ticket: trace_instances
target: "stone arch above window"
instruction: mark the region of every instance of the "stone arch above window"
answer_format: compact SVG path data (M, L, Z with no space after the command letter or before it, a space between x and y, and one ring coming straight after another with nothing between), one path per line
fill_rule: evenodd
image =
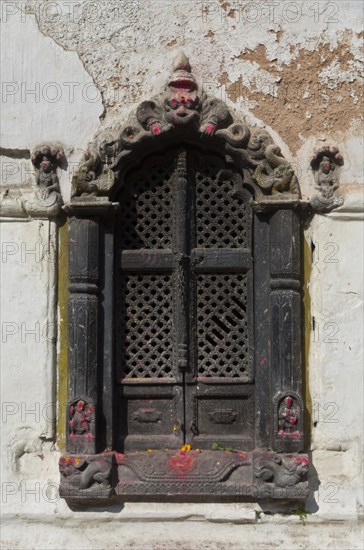
M174 62L173 72L162 94L140 104L129 124L114 131L101 133L87 152L74 181L72 200L64 207L70 218L69 381L68 449L60 461L62 496L71 500L164 498L169 494L179 499L270 498L301 499L307 497L307 455L303 454L303 430L301 324L301 213L303 207L298 182L293 170L267 132L236 121L224 103L205 94L194 79L188 59L181 53Z

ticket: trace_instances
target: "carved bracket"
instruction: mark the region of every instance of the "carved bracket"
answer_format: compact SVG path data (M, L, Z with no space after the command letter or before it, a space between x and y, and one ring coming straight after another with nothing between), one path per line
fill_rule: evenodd
M61 477L60 496L67 499L101 499L110 497L113 493L112 482L112 466L114 458L113 453L107 453L99 455L90 455L86 454L82 455L70 455L66 454L60 457L59 466Z
M314 155L311 160L311 166L314 172L315 184L315 188L319 193L314 196L310 202L314 210L320 212L327 212L338 206L343 205L343 198L339 196L335 196L335 192L339 187L339 168L344 164L344 160L337 147L324 146L314 151Z
M258 487L258 491L261 497L265 495L268 497L279 494L279 490L285 491L295 496L295 498L303 498L308 496L307 476L308 470L309 460L307 455L277 455L267 454L257 458L254 465L254 476Z

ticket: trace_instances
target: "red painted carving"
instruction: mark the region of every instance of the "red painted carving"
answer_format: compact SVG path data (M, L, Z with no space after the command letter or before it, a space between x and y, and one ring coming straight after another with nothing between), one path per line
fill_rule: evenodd
M196 455L196 451L181 451L171 456L168 462L168 468L174 471L178 477L186 477L194 466L195 462Z
M70 410L70 419L69 423L70 431L70 437L73 438L77 435L88 435L92 436L90 427L94 411L92 405L86 404L83 400L79 400L75 405L71 405Z
M36 172L36 180L39 187L39 192L43 199L45 199L53 192L60 193L59 182L57 175L57 167L61 166L64 161L65 157L63 149L46 145L42 145L34 149L31 158L33 164Z
M278 435L283 436L289 434L293 436L299 436L300 434L297 430L297 426L299 418L299 407L295 404L293 396L287 395L282 401L279 407L278 414L278 422L279 430Z
M300 483L305 480L308 470L309 461L307 456L301 456L290 457L290 455L285 456L279 455L275 455L258 460L255 466L255 476L263 483L272 483L279 487L291 487Z
M194 127L202 133L210 136L214 134L218 127L223 128L233 121L225 103L215 98L209 97L199 88L195 79L191 72L191 66L184 53L180 52L174 62L172 75L163 93L152 99L141 103L137 110L137 120L143 128L152 132L155 137L173 127Z
M311 204L317 211L330 211L333 207L341 205L343 201L342 197L335 196L335 192L339 187L339 169L344 163L343 157L336 146L331 147L326 145L320 148L314 150L314 155L311 160L311 166L314 172L315 182L315 188L319 193L310 200Z

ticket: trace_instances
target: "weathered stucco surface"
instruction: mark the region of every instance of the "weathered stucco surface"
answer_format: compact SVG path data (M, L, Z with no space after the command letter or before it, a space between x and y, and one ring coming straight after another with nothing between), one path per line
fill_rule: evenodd
M60 344L59 325L62 320L57 307L57 223L46 220L5 218L0 226L2 246L1 273L3 286L2 328L2 482L3 536L5 548L212 548L253 548L362 548L363 498L362 441L363 423L362 286L363 214L362 173L362 5L356 1L314 2L123 0L51 2L6 2L1 7L2 52L2 144L1 175L2 195L17 197L35 185L29 155L35 144L54 140L64 146L69 166L59 172L64 200L69 199L71 177L87 144L100 127L124 121L140 101L158 93L164 84L177 48L182 47L189 57L197 79L203 82L206 90L224 100L243 117L270 130L287 158L293 162L305 198L312 196L315 184L309 163L314 147L336 143L346 162L340 172L340 193L346 198L343 206L329 214L315 216L306 230L306 240L313 257L308 283L311 328L307 323L307 410L311 413L312 491L304 520L287 509L264 510L257 504L129 504L108 511L74 512L57 496L59 443L55 437L55 390L59 383L57 353L65 353ZM60 249L58 263L64 271L66 250Z

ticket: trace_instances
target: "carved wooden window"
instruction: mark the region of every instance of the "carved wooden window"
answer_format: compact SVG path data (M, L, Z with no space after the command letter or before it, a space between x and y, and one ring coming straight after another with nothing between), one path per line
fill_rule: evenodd
M89 150L75 180L74 196L66 209L70 215L69 396L67 453L60 458L61 494L68 499L94 502L94 498L156 498L171 495L177 498L304 498L307 494L307 456L303 454L303 411L301 395L301 344L300 191L294 172L268 134L235 121L225 104L202 93L192 75L188 60L182 56L177 60L165 93L138 106L135 121L113 136L102 135Z
M116 365L119 434L117 447L121 450L179 448L184 444L207 450L217 441L222 446L250 450L254 447L254 370L253 290L251 233L252 217L249 192L240 185L238 175L226 170L224 159L187 148L169 150L164 156L150 156L139 168L128 175L120 195L120 211L116 225L120 237L121 269L116 278L116 287L118 291L116 341L117 356Z

